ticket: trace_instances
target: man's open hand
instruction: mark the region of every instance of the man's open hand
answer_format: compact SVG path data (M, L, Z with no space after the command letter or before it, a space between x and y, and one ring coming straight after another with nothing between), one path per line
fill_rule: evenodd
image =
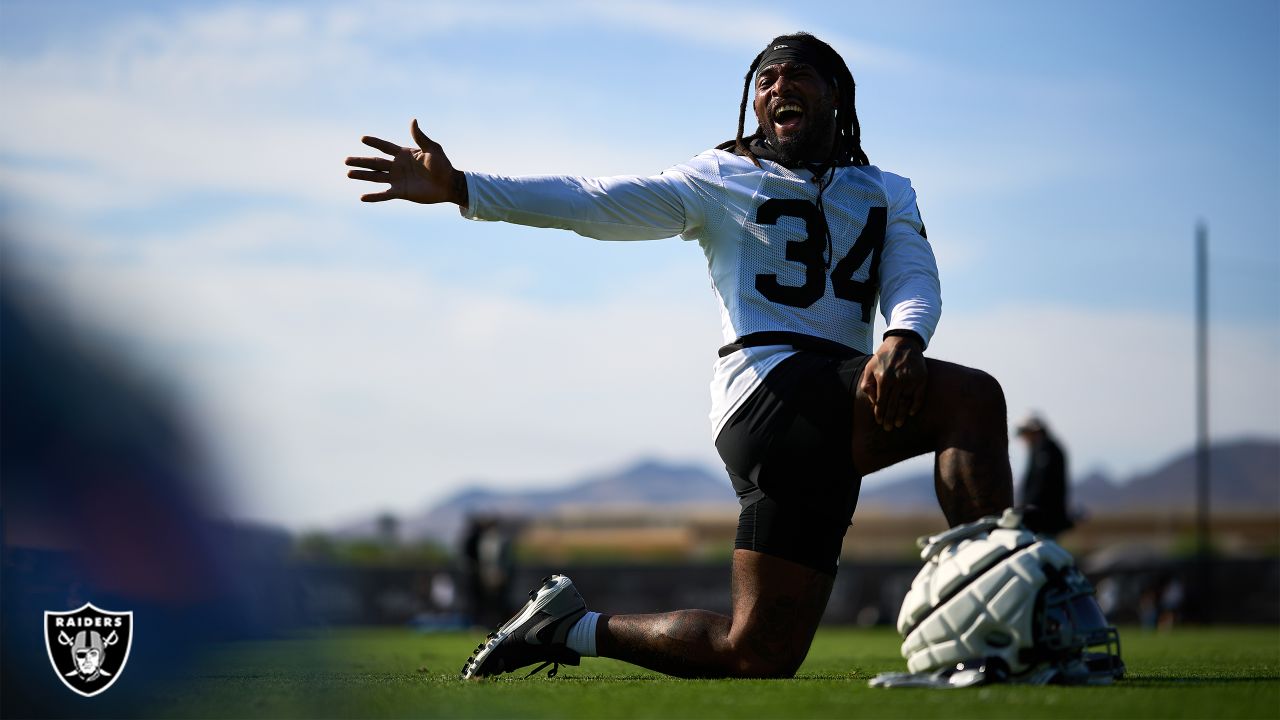
M429 138L421 131L415 118L411 124L411 135L418 148L402 147L391 142L370 136L361 137L363 143L392 157L347 157L345 165L365 169L347 171L347 176L355 179L390 184L386 190L362 195L360 199L365 202L379 202L394 199L403 199L425 204L453 202L465 207L467 200L465 179L461 172L455 171L440 145Z
M866 364L859 388L871 401L876 421L887 431L902 426L923 407L928 371L920 341L916 338L907 336L891 336L886 338L879 348Z

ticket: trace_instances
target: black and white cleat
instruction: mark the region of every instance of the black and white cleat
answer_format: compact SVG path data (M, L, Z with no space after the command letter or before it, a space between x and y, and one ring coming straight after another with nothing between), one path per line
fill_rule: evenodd
M580 664L580 655L566 646L569 629L587 612L584 601L568 577L556 574L544 579L539 587L530 592L530 600L516 615L486 637L467 660L461 672L462 680L500 675L536 663L543 663L530 672L530 676L549 665L554 666L547 676L554 677L560 664L575 665Z

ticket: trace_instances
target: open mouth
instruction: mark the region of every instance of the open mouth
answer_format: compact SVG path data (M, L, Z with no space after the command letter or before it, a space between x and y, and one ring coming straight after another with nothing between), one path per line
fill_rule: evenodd
M793 132L798 129L804 119L804 109L796 102L783 102L773 111L772 116L776 131L780 134Z

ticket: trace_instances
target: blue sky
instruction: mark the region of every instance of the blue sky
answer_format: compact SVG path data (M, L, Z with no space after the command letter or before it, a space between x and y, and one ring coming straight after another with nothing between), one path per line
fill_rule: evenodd
M808 3L798 9L759 3L44 3L1 0L0 19L0 216L21 264L58 294L77 317L180 389L219 451L238 514L304 528L379 509L415 510L478 478L505 487L564 479L650 454L717 467L706 416L718 321L700 249L681 240L604 244L564 233L462 221L450 207L362 204L341 163L368 133L408 143L407 122L415 116L461 168L503 173L652 174L732 135L748 60L774 35L804 28L830 41L848 59L856 79L864 145L874 164L912 178L943 275L944 314L930 354L990 370L1004 382L1012 418L1039 409L1062 431L1077 470L1142 471L1192 442L1192 237L1197 220L1208 223L1212 251L1212 429L1215 437L1280 436L1280 8L1273 2Z

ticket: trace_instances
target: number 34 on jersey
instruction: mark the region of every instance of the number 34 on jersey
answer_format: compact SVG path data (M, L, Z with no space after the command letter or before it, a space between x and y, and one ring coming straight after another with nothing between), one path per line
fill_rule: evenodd
M780 282L776 273L762 273L755 276L755 287L764 297L772 302L799 308L807 308L822 298L826 291L826 270L831 264L826 255L830 233L825 217L815 204L805 199L768 199L758 207L755 222L761 225L775 225L781 217L793 217L803 221L806 231L804 240L789 240L785 246L785 260L803 265L805 281L799 285L787 285ZM887 208L874 206L869 208L863 228L849 252L836 263L830 274L834 297L860 304L862 323L871 322L878 284L878 267L884 244L887 220ZM853 276L869 257L871 261L867 281L854 280Z

